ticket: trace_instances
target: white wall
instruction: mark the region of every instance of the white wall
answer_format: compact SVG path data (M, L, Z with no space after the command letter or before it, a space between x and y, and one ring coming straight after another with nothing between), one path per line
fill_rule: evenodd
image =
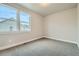
M29 11L29 13L31 16L31 32L27 32L13 33L0 33L0 49L2 49L11 45L15 45L19 43L31 41L30 40L41 38L43 33L42 30L42 20L43 18L39 15L35 13Z
M50 38L58 40L70 42L75 43L77 42L77 8L73 8L71 9L70 9L63 11L52 14L46 17L45 18L44 20L45 24L44 22L45 29L43 30L45 30L44 34L45 32L44 36Z
M79 4L77 4L77 23L78 27L77 27L78 29L77 32L78 30L77 34L77 38L78 48L79 46Z

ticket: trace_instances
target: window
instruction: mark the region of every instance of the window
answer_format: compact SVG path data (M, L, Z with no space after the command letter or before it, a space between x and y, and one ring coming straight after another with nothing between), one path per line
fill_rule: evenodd
M20 12L20 30L23 31L29 31L30 30L29 25L30 27L29 23L30 25L29 19L31 17L27 14L23 12Z
M0 32L6 32L19 31L29 31L31 29L29 27L31 26L29 25L30 23L29 24L30 20L30 16L26 13L22 11L20 11L14 8L7 6L1 4L0 7ZM18 13L18 11L19 11L19 12Z
M7 7L2 5L0 5L0 30L1 32L8 31L16 31L17 30L16 26L17 28L16 23L16 10L12 8Z

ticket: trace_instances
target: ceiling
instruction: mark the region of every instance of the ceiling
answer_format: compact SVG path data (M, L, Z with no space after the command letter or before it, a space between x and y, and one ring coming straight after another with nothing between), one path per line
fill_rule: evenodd
M76 7L78 5L75 3L51 3L47 4L35 3L20 3L20 5L21 5L39 14L43 16L47 16L47 15L61 11L72 8Z

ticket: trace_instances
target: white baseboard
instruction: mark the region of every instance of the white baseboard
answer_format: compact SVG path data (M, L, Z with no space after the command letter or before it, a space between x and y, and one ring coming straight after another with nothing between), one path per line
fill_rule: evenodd
M63 40L50 37L45 37L53 40L55 40L65 42L75 44L77 44L77 42L73 41Z
M8 45L9 46L0 47L0 50L4 50L10 48L21 45L25 43L26 43L39 39L43 37L37 37L39 38L34 38L29 40L23 41L25 42L20 42L16 44Z
M77 46L79 49L79 44L77 42Z

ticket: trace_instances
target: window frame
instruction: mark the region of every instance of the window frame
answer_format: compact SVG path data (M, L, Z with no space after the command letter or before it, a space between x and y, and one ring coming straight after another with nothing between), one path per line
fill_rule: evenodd
M0 34L16 34L29 32L31 31L31 16L28 12L21 9L16 8L12 6L4 4L0 4L1 5L5 7L12 8L12 9L16 9L16 21L17 25L16 28L17 26L17 31L11 31L13 32L9 31L5 32L0 32ZM21 31L20 28L20 12L23 12L28 14L29 16L29 27L30 31Z

